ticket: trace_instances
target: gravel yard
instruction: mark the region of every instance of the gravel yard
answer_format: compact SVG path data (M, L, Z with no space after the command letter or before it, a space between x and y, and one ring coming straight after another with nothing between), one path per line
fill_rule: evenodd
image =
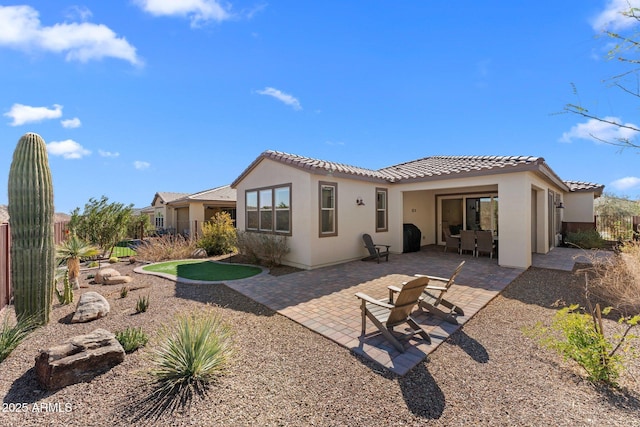
M555 301L580 302L582 295L581 277L572 273L530 268L428 358L402 378L396 376L223 285L182 285L159 277L133 274L133 265L119 263L116 269L135 278L128 296L120 299L120 286L90 285L85 273L80 276L88 288L102 293L112 305L109 316L86 324L68 324L68 319L75 306L54 306L50 324L32 333L0 366L0 395L4 396L0 426L60 425L91 426L144 424L153 425L289 425L294 426L449 425L557 425L640 426L640 365L636 359L621 380L622 390L614 391L589 384L575 363L565 360L549 350L541 349L520 330L539 321L549 324L556 309ZM203 396L195 396L188 404L177 406L147 399L151 390L145 371L151 366L149 359L156 330L179 313L196 310L206 304L214 304L234 330L235 354L229 372ZM127 356L124 362L90 382L72 385L55 392L42 391L37 382L33 368L38 349L49 347L69 337L102 328L117 332L129 326L141 327L152 337L149 346ZM146 313L135 314L135 302L140 295L150 295L150 307ZM614 321L606 321L605 328L615 328Z

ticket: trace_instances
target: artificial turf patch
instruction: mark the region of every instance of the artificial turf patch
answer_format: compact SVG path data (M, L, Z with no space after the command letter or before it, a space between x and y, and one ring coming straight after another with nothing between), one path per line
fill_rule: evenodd
M259 274L262 270L258 267L227 263L218 263L205 260L185 260L181 261L171 261L147 266L142 269L146 271L165 273L192 280L215 281L235 280L250 277Z

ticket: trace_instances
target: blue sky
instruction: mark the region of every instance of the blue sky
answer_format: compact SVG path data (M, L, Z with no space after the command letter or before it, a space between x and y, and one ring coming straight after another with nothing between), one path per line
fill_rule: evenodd
M156 191L193 193L232 182L262 151L270 149L375 169L431 155L541 155L563 179L605 183L607 191L636 198L640 193L639 151L623 150L595 141L591 135L612 139L618 136L616 127L606 127L573 114L559 114L567 103L583 103L594 114L637 125L637 99L613 87L605 80L628 69L618 61L605 59L612 40L602 36L603 29L633 32L618 12L629 4L626 0L494 1L297 1L132 0L88 1L47 0L22 2L0 1L0 170L5 184L0 186L0 204L7 204L6 181L15 144L25 132L37 132L47 141L57 210L65 213L105 194L110 200L142 207L149 205Z

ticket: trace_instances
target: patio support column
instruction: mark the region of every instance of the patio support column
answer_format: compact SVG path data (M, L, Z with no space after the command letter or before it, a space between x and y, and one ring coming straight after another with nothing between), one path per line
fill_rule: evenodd
M506 267L527 268L531 265L531 220L531 185L524 175L514 174L507 180L501 180L498 187L499 197L498 213L499 225L499 264Z

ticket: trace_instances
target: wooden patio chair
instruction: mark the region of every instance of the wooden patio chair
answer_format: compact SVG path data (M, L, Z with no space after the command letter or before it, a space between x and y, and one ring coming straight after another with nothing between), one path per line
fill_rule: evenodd
M377 300L364 293L359 292L355 296L361 300L362 330L362 335L366 335L366 319L369 318L380 331L387 340L399 351L403 353L405 351L403 346L399 339L409 338L418 334L430 344L431 340L428 334L410 315L413 309L417 303L423 291L429 282L429 279L425 277L419 277L403 284L402 288L393 287L389 287L391 297L393 291L398 293L395 303L388 300ZM408 324L410 328L407 332L397 337L394 334L393 328L404 323Z
M426 287L419 299L419 306L435 316L440 318L449 323L458 324L458 322L454 315L459 315L464 316L464 312L462 308L444 298L445 294L454 283L457 276L460 272L466 261L462 261L456 268L453 273L449 278L445 278L427 275L416 274L415 277L425 277L429 279L429 283ZM446 307L446 311L441 309L440 306Z
M495 247L493 236L493 232L489 230L484 231L476 231L476 256L479 256L479 253L488 253L492 259Z
M388 263L389 251L390 245L380 245L374 244L370 235L368 234L363 234L362 239L363 237L364 244L370 255L362 259L363 261L375 259L378 264L383 256ZM382 250L383 246L386 249Z
M469 230L461 230L460 235L461 236L460 241L460 251L461 255L464 251L471 251L475 257L476 244L475 231Z

